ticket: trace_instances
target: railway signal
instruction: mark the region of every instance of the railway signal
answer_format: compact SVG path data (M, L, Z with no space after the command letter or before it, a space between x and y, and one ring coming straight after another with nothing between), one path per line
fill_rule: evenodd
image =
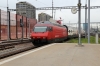
M22 26L24 25L22 19L20 19L20 27L24 27Z
M24 26L23 21L24 20L20 19L20 27L22 27L22 41L23 39L23 31L24 33L23 26Z

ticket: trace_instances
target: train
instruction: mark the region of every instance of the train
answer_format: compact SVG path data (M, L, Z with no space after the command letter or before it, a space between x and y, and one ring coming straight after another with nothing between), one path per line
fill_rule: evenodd
M38 22L34 27L32 32L30 36L31 40L31 42L32 42L34 46L40 46L46 43L48 44L49 43L62 42L68 40L70 38L74 38L78 37L78 29L77 28L65 25L62 25L56 22L48 21L41 21L43 22ZM81 36L84 37L85 35L85 34L84 30L81 30Z

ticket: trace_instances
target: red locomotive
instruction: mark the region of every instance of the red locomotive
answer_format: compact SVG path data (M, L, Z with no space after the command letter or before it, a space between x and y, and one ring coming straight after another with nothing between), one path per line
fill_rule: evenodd
M47 43L57 42L61 42L67 39L68 35L68 30L67 26L63 26L57 23L52 22L48 21L42 21L44 22L39 22L34 26L33 31L31 34L31 42L36 46L40 46L44 43L46 42Z

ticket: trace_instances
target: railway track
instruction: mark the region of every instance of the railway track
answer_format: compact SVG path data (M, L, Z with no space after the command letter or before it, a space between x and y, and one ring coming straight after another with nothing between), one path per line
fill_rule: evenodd
M19 39L21 40L16 40L4 41L0 42L0 50L4 50L8 49L13 48L16 46L14 45L25 43L27 43L31 41L28 39L22 39L24 40Z
M18 44L14 46L16 47L4 50L0 50L0 59L2 59L16 54L29 50L35 48L33 44L29 43L25 43L21 44Z
M27 50L34 48L33 44L31 44L29 39L26 39L22 40L15 40L11 41L13 40L9 41L5 41L0 43L0 59L13 55Z

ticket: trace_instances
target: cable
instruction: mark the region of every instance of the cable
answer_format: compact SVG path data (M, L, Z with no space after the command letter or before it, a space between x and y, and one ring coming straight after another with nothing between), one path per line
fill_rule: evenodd
M68 17L64 14L63 14L61 10L59 11L64 15L66 16L64 17Z
M48 6L48 5L40 1L36 0L37 1L47 6Z
M50 6L40 1L36 0L37 1L47 6ZM48 11L46 10L45 10L41 12L42 11L38 11L42 13Z
M86 0L85 4L87 4L87 0Z
M56 11L55 9L54 16L54 20L56 15Z
M0 7L4 8L8 8L7 7L1 6Z

